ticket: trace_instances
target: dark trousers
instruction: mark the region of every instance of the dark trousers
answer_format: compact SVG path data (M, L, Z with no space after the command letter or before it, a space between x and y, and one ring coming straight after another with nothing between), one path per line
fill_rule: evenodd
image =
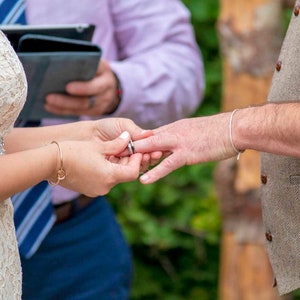
M36 254L30 260L21 259L23 271L23 300L88 300L119 300L128 299L132 276L132 267L131 254L127 244L115 219L114 213L105 198L99 197L88 206L76 214L70 219L54 226Z

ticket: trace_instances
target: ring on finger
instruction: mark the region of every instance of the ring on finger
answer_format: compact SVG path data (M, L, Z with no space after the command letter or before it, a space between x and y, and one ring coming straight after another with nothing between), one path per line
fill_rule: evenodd
M134 141L130 140L127 147L128 147L128 149L131 155L135 153L135 149L133 143L133 142Z
M89 99L89 102L88 109L92 109L95 105L96 100L95 96L91 96Z

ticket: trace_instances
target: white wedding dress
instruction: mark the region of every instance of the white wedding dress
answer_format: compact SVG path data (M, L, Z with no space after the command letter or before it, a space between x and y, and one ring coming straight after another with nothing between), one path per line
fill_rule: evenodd
M3 33L0 30L0 155L5 155L5 146L3 142L4 136L11 130L16 119L25 102L27 90L27 85L25 75L21 63ZM0 200L0 300L12 300L21 299L21 284L22 280L21 267L14 227L13 218L13 208L10 199L3 201ZM16 178L17 181L17 173Z

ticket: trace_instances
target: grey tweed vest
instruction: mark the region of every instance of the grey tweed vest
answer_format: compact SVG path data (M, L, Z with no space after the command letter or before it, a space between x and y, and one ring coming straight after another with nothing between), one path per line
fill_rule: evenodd
M261 173L262 183L261 188L263 217L266 233L266 243L271 263L277 282L279 293L284 294L291 292L293 290L300 288L300 159L291 157L281 156L263 153L261 160ZM268 98L269 102L300 101L300 0L296 0L294 10L281 50L274 74Z

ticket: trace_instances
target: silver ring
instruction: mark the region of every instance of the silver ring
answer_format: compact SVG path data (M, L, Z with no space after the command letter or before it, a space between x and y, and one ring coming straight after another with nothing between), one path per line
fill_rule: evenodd
M135 149L133 143L133 142L134 141L130 140L127 147L131 155L135 153Z
M96 100L95 96L91 96L89 99L89 102L88 109L92 109L95 105Z

